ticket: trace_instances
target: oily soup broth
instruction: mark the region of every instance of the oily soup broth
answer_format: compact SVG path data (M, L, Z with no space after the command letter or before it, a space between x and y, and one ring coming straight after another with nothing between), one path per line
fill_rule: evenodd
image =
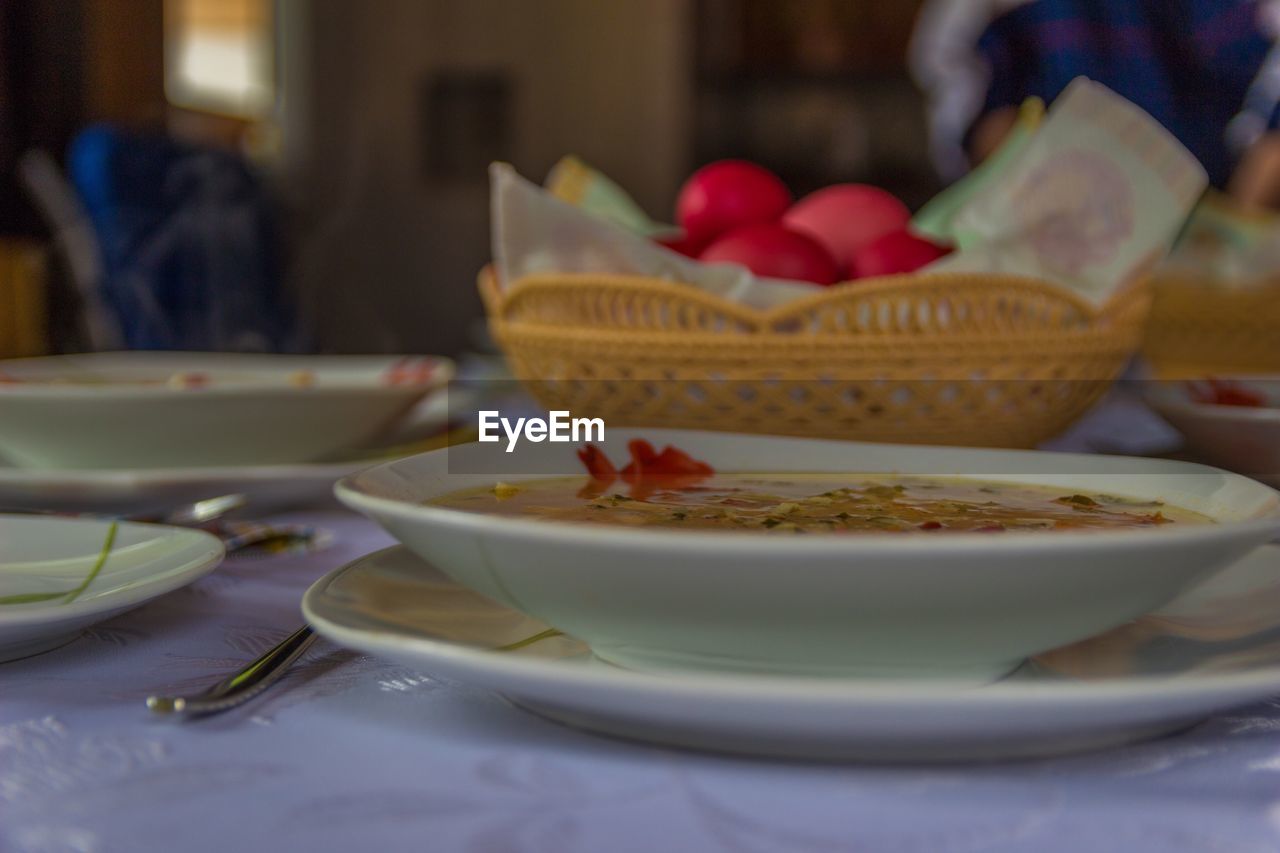
M1077 493L1059 488L956 478L933 478L860 474L719 474L688 484L643 483L643 488L618 482L605 485L585 477L555 477L460 490L427 502L433 505L488 514L599 524L688 529L728 529L780 533L829 533L965 531L982 532L1134 528L1174 524L1212 524L1205 515L1159 502L1093 493Z

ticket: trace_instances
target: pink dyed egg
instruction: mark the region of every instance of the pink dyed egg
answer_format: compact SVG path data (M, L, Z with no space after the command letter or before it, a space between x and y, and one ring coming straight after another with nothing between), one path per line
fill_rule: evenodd
M862 248L885 234L905 228L910 219L910 212L904 204L888 192L872 186L860 184L839 184L819 190L801 199L783 215L782 221L787 227L811 236L823 245L842 268L850 269L854 258Z

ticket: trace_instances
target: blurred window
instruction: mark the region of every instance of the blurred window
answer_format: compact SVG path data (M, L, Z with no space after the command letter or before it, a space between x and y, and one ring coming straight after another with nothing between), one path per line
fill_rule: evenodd
M165 87L167 99L176 106L251 120L264 118L270 113L275 100L273 0L165 0Z

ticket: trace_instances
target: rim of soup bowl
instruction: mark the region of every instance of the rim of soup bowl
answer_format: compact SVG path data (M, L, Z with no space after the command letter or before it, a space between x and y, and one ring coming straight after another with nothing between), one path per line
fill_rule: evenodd
M1280 492L1256 480L1208 465L1168 460L1145 460L1172 473L1209 472L1269 493L1270 499L1255 516L1237 520L1214 519L1212 524L1055 531L1007 531L982 535L972 531L928 531L913 535L819 533L803 536L784 536L728 530L641 528L552 519L527 519L514 516L497 516L375 494L357 482L425 457L449 452L443 448L387 462L344 477L335 483L334 494L346 506L376 519L383 517L440 524L501 539L531 539L665 550L674 549L722 553L731 548L749 547L752 552L771 556L849 552L891 554L1019 549L1030 546L1085 551L1101 546L1111 549L1145 548L1152 544L1223 539L1260 535L1262 545L1268 535L1280 535Z

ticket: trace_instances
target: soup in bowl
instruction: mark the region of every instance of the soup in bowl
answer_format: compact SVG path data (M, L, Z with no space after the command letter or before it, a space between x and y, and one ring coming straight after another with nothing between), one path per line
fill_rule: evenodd
M600 659L628 668L739 670L811 676L928 677L982 682L1000 677L1031 655L1107 630L1160 606L1269 539L1280 527L1280 495L1259 483L1208 467L1168 461L1032 452L896 446L688 431L610 431L604 447L528 443L509 455L493 445L470 444L392 462L340 481L336 494L457 581L586 641Z

